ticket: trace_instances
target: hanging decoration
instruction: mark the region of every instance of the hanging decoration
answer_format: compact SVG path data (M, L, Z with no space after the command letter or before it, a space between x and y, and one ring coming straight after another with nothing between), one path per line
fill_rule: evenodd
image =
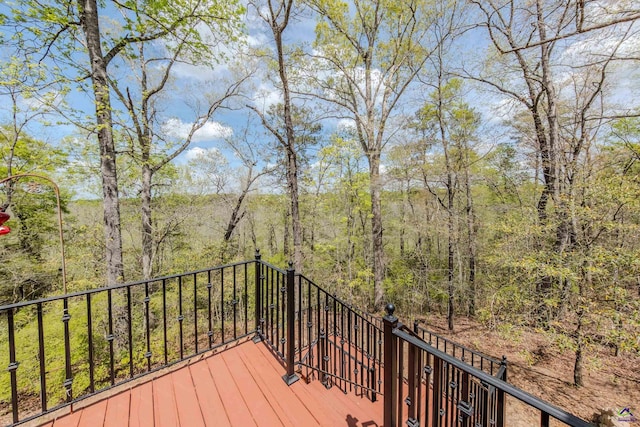
M0 212L0 235L4 235L8 234L12 231L11 230L8 226L4 225L3 225L6 221L10 219L10 215L5 212Z

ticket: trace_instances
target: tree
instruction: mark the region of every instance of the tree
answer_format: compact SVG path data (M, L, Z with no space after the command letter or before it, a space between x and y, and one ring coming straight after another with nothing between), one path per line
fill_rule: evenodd
M488 0L474 1L483 18L482 27L486 28L494 54L494 65L468 77L483 83L519 104L526 112L525 135L531 136L542 174L542 183L536 208L541 233L536 243L539 275L536 286L538 322L548 327L553 320L560 317L569 305L575 309L576 327L574 332L576 347L575 384L582 385L581 367L585 321L591 295L585 291L591 287L590 269L595 241L586 217L582 216L581 208L593 205L592 195L586 190L593 182L592 149L607 108L606 84L613 66L622 57L623 47L633 32L633 22L625 23L616 12L607 11L603 16L593 8L595 2L569 1L536 2L533 8L526 7L525 2L514 0L501 4ZM570 39L569 35L581 35L584 22L591 22L589 35ZM610 38L611 44L600 43L602 37ZM596 29L598 22L607 24Z
M299 158L294 119L295 114L289 78L289 66L286 60L285 46L283 40L285 31L289 25L294 7L294 0L268 0L252 2L256 10L262 20L268 25L275 44L275 50L279 83L278 87L282 93L282 100L281 109L283 126L279 127L267 119L266 114L255 107L251 107L260 117L264 125L275 138L285 151L287 192L289 196L291 221L293 234L294 260L294 268L298 271L302 271L303 265L303 236L302 223L300 218L299 197ZM285 236L285 248L288 240ZM289 224L284 224L286 230Z
M427 164L423 164L423 181L426 187L446 212L447 216L447 287L448 303L447 316L449 329L453 330L455 288L454 283L455 269L455 251L459 237L457 221L459 217L456 199L459 191L465 187L464 208L467 217L468 253L469 271L468 284L471 291L468 294L472 302L475 297L475 240L473 202L469 188L470 146L479 119L477 114L470 107L460 100L461 80L448 78L439 67L434 91L431 96L431 101L423 106L416 114L416 122L413 126L419 133L427 147L423 146L421 151L426 152L430 146L436 153L441 152L444 164L444 177L433 184L427 176L435 171ZM437 188L445 188L445 197L438 194Z
M315 53L308 75L310 88L318 88L313 92L316 97L334 106L336 116L354 121L358 141L369 165L371 207L372 265L374 280L374 297L373 306L378 310L382 309L384 298L383 279L385 275L382 206L381 202L382 184L380 167L383 149L387 144L396 109L433 49L429 32L433 17L429 7L432 3L422 0L413 0L408 2L380 1L355 2L350 9L345 3L328 0L312 0L308 2L320 16L316 30Z
M55 150L49 151L41 141L37 141L27 135L28 128L44 121L53 111L57 99L61 96L63 89L56 85L48 85L45 78L46 69L43 65L31 62L31 58L25 63L12 56L0 69L0 97L3 101L0 119L0 140L2 144L2 155L3 163L2 167L7 169L4 176L9 176L19 173L31 172L38 169L51 170L56 166L60 166L60 153ZM6 200L5 209L12 203L12 195L15 182L10 180L5 187ZM31 147L32 153L24 153L31 142L41 150ZM48 158L47 154L58 153Z
M193 181L205 188L205 192L220 197L230 212L223 222L222 233L222 242L219 248L219 259L221 263L226 263L232 258L228 253L235 233L238 226L247 213L246 199L255 188L260 179L266 175L273 173L275 167L258 167L259 160L259 153L249 139L249 126L238 136L232 136L225 139L225 146L231 149L235 158L240 160L240 165L232 168L219 149L201 150L188 163L189 171ZM239 182L229 182L230 176L237 177ZM236 248L236 253L241 251Z
M38 53L44 58L57 65L56 70L61 74L54 78L82 82L87 78L91 78L92 86L90 92L95 108L95 125L93 129L99 142L104 215L107 283L112 284L124 278L116 156L109 80L111 73L109 69L129 46L163 39L170 35L179 38L188 33L199 39L199 24L212 26L214 30L222 29L233 30L243 9L236 0L210 1L191 3L161 1L155 2L110 2L103 4L93 0L68 0L50 5L33 4L25 7L14 7L7 23L13 30L13 42L21 52ZM109 28L100 20L112 16L115 21L114 28ZM78 51L86 53L85 60L80 60Z
M210 122L214 114L231 98L238 95L242 83L250 76L251 72L246 72L230 83L222 93L217 93L216 89L203 93L206 84L202 82L198 83L199 98L196 106L195 119L191 124L187 124L184 134L171 134L167 129L181 122L177 118L167 118L162 112L165 103L161 100L169 88L174 66L179 63L183 65L194 59L217 60L211 53L201 52L193 59L187 53L198 42L188 30L185 35L180 35L166 42L164 51L156 55L147 55L144 42L136 44L137 52L131 56L131 67L137 75L136 81L111 79L110 84L127 111L128 121L124 125L129 148L124 152L140 167L140 187L142 246L142 272L145 279L151 278L153 271L154 248L153 237L152 192L154 175L182 153L189 147L196 133L206 125L214 126L219 124ZM216 88L220 86L220 81L216 81ZM183 90L181 94L185 96L187 91Z

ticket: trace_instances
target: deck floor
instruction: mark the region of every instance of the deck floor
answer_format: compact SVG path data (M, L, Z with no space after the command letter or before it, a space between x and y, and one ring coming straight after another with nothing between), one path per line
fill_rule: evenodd
M373 427L382 425L383 413L382 401L374 402L351 393L345 394L335 386L328 390L317 380L307 383L302 379L288 387L281 378L285 370L264 343L255 343L248 341L216 354L200 358L181 368L141 383L70 413L63 414L42 425L56 427L187 426L191 427L206 426L354 426Z

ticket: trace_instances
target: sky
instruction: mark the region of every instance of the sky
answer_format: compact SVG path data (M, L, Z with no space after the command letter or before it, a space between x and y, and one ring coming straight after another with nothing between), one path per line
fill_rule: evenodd
M176 159L176 164L184 164L206 150L216 150L224 155L232 165L238 165L239 161L224 142L225 138L242 136L243 127L252 127L248 139L260 146L269 136L259 123L255 114L244 108L248 103L262 110L280 101L281 96L270 80L265 77L263 67L247 85L244 95L230 103L231 108L219 110L194 136L191 147ZM166 136L176 141L183 139L188 133L195 117L194 111L205 107L205 93L223 90L231 77L233 59L241 59L241 55L230 46L221 44L218 51L226 57L214 66L195 66L182 63L175 67L171 90L165 95L162 104L158 103L158 112L164 119L161 129ZM470 84L465 87L466 101L483 115L485 122L492 126L500 126L516 113L518 107L504 97L475 84ZM637 108L633 100L640 99L637 82L638 71L632 62L618 68L616 76L612 80L612 98L622 105ZM27 130L53 145L70 136L81 140L87 138L87 131L77 131L73 126L59 122L53 115L48 115L45 124L35 120ZM285 43L305 43L309 48L315 37L316 20L308 13L295 17L285 34ZM558 81L568 80L573 60L597 44L604 46L612 44L616 37L611 37L603 44L595 33L570 42L565 49L566 75L558 73ZM461 63L486 48L487 37L476 31L467 33L452 47L451 58ZM243 37L247 47L273 49L271 36L263 22L252 13L248 13L245 18L247 32ZM86 92L73 90L67 95L67 102L85 115L89 121L93 111L93 102ZM119 81L126 82L132 75L126 64L117 62L118 69L114 70ZM339 126L349 125L347 120L330 119L325 121L325 132L331 132ZM426 98L425 94L414 93L408 109L415 108ZM107 28L115 22L117 16L107 13L102 22L103 28ZM632 51L640 45L638 37L634 37L633 42L622 47L627 51ZM0 109L0 120L7 121L7 103L2 101ZM22 100L22 108L30 112L32 107L39 108L33 101ZM10 53L6 46L0 50L0 59L5 61ZM6 13L6 2L0 5L0 13ZM240 60L247 66L251 66L249 58ZM78 60L87 60L79 53ZM155 50L162 50L162 46L156 45Z

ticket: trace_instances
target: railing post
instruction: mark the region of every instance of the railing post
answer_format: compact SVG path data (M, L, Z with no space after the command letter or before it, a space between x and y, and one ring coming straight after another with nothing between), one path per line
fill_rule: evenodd
M497 414L496 427L505 427L506 403L506 396L503 390L497 390ZM507 382L507 369L506 371L507 360L506 356L503 355L501 362L501 367L504 366L503 374L501 380Z
M286 290L286 364L287 372L282 378L289 386L299 380L299 376L294 373L295 339L295 271L293 267L293 263L289 261L289 268L287 269Z
M387 315L383 317L383 321L384 335L383 339L384 343L384 427L395 427L397 418L397 405L395 401L397 397L397 339L392 332L398 325L398 319L394 316L395 306L392 304L388 304L385 308Z
M257 343L262 341L261 319L262 315L261 308L262 300L261 296L262 278L261 276L262 272L261 255L259 249L256 249L255 256L255 328L256 332L252 342Z

